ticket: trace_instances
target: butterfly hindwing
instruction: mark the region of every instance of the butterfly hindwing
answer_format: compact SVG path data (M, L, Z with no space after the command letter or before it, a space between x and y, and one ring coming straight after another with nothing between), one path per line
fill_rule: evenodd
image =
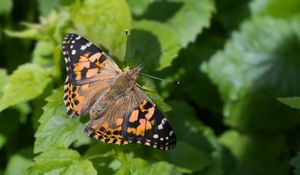
M176 137L174 132L169 123L162 113L154 103L136 86L134 89L134 97L138 99L139 103L128 116L126 127L127 129L122 131L124 136L125 134L125 139L131 142L147 145L159 149L163 149L167 150L175 147L176 143Z
M132 92L130 92L130 93L119 98L113 101L111 101L109 106L107 106L107 110L104 114L100 116L96 113L91 112L90 115L95 117L91 119L86 128L85 131L88 135L95 138L100 141L107 143L113 143L121 145L126 144L129 142L125 140L124 135L122 135L123 125L127 122L124 120L124 116L128 115L133 107L132 105L136 103L134 98L133 100L132 96Z
M106 143L124 144L131 143L137 143L147 145L159 149L164 149L166 150L174 147L176 143L176 137L174 132L169 124L167 120L156 106L151 102L149 98L145 95L135 86L132 91L123 97L112 103L105 114L99 118L91 120L86 129L86 132L91 136L97 139Z
M84 114L88 113L90 106L94 102L96 97L106 90L109 85L109 81L110 83L121 71L117 65L100 49L93 44L85 38L75 34L67 34L64 39L62 49L63 47L63 53L66 64L67 76L66 80L64 84L64 101L69 115L72 116L84 115Z

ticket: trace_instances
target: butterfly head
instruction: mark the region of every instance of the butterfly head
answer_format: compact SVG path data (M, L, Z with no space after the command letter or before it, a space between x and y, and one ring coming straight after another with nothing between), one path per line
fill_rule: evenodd
M142 65L139 65L135 67L130 69L126 72L127 78L128 76L131 80L135 81L138 77L138 75L142 68Z

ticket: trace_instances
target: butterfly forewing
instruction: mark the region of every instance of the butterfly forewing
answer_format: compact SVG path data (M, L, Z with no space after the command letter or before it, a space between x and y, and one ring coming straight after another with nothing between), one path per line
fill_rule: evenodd
M70 116L74 116L83 115L87 114L90 108L96 97L100 95L108 88L109 84L116 76L116 75L122 71L118 67L104 52L89 41L82 37L78 35L74 34L69 34L65 36L62 47L64 57L66 64L67 76L66 80L64 84L64 101L67 108L67 111Z

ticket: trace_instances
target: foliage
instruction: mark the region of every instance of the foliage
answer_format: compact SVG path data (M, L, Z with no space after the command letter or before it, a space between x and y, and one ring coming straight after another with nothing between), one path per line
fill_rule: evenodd
M277 175L300 174L300 82L299 77L300 71L300 4L298 0L292 0L288 3L280 0L251 0L243 1L225 0L221 1L205 0L79 0L74 1L66 0L33 0L25 1L0 0L0 45L1 49L0 78L0 174L119 174L162 174L247 175L254 174L261 175L270 174ZM100 143L84 134L87 117L73 119L68 117L63 102L63 84L66 74L61 48L64 35L71 32L84 36L103 49L123 68L143 64L143 72L163 78L161 82L141 75L138 80L142 87L156 92L147 92L164 112L175 131L178 139L176 148L168 151L156 150L143 145L131 144L122 146ZM129 31L127 37L125 30Z

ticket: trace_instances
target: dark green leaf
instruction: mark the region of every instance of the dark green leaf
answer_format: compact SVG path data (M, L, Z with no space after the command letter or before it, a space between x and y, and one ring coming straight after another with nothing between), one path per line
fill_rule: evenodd
M0 134L0 150L2 148L6 141L6 139L4 135Z
M230 150L236 159L236 163L234 167L229 170L228 174L232 175L249 174L264 175L268 174L277 175L289 175L288 154L288 149L283 136L281 135L267 136L261 135L257 136L253 135L244 135L237 132L233 130L229 130L222 135L220 139L223 144Z
M207 128L195 118L195 111L184 102L175 101L170 103L173 110L169 112L167 117L171 124L176 134L178 143L175 149L167 152L166 154L169 159L168 160L178 166L188 169L192 171L200 171L212 163L212 153L214 149L210 139L216 140L213 135L206 135L205 133L209 132Z
M292 160L291 158L290 164L295 168L293 172L293 175L300 175L300 154L298 151L298 153Z

